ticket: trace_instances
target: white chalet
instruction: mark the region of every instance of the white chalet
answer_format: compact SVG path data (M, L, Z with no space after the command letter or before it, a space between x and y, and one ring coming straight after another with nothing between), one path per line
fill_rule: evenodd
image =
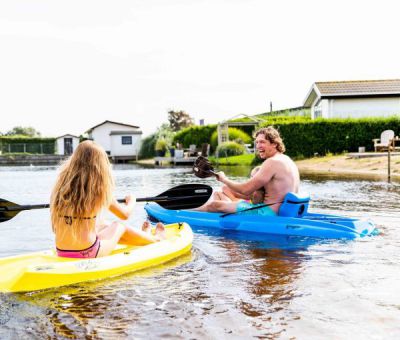
M131 160L137 158L140 149L142 132L138 126L130 125L107 120L91 128L87 131L89 138L93 140L104 148L107 153L113 160L115 162L127 160Z
M351 118L374 117L382 117L394 115L400 115L400 79L392 79L388 80L341 81L321 82L315 82L312 86L304 102L304 107L311 108L311 115L312 119L320 117L325 118Z
M69 134L65 134L65 135L57 137L56 140L56 154L61 155L71 155L78 145L79 143L79 137L74 135Z

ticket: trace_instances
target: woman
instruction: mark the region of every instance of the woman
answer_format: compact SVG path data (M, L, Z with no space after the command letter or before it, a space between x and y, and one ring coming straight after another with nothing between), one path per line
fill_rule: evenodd
M109 255L118 242L137 245L143 245L155 242L165 238L165 227L161 224L157 224L154 237L148 230L148 223L143 226L144 231L131 228L119 222L113 222L109 224L101 223L96 223L98 214L106 207L115 215L121 219L128 219L136 204L136 198L132 195L126 196L124 205L119 204L113 197L114 182L112 177L110 164L106 153L101 147L92 141L85 141L80 143L75 151L62 167L51 195L51 214L52 228L55 234L55 239L58 255L63 257L82 258L93 258Z

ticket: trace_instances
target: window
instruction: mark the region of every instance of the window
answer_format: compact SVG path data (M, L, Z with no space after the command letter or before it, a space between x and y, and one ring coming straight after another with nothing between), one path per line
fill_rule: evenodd
M122 136L121 139L122 145L132 145L132 136Z
M314 109L314 118L318 118L322 117L322 111L321 100L320 100L315 104Z

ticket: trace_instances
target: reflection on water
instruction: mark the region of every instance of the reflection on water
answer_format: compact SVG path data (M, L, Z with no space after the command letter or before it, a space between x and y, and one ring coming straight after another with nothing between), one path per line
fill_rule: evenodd
M313 199L309 210L358 217L370 217L384 232L382 236L355 241L321 240L288 236L254 235L231 231L227 232L196 228L192 252L170 263L143 271L104 281L82 284L30 294L0 295L0 338L138 338L218 339L231 338L321 338L321 333L330 338L369 338L373 333L378 338L395 338L400 332L400 300L397 291L400 262L399 212L400 185L358 180L342 180L312 177L303 179L301 190L310 193ZM213 178L201 180L193 176L188 168L145 168L120 164L114 168L117 186L116 196L122 197L131 191L139 197L156 195L176 185L187 183L207 183L217 188L218 184ZM10 221L2 224L0 231L0 257L52 247L54 239L50 231L48 209L21 213ZM3 198L19 203L46 203L55 177L55 168L47 167L40 169L0 168L0 191ZM219 169L240 180L248 177L249 167ZM139 225L146 215L139 203L137 213L129 222L133 225Z

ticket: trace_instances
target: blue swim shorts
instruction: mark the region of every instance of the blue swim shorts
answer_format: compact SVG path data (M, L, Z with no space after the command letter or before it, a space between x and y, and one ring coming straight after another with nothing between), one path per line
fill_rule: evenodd
M272 210L270 206L266 206L256 209L245 211L246 210L255 207L264 205L263 203L255 204L253 204L244 200L238 202L236 212L241 212L241 215L245 214L248 215L272 216L276 216L275 210Z

